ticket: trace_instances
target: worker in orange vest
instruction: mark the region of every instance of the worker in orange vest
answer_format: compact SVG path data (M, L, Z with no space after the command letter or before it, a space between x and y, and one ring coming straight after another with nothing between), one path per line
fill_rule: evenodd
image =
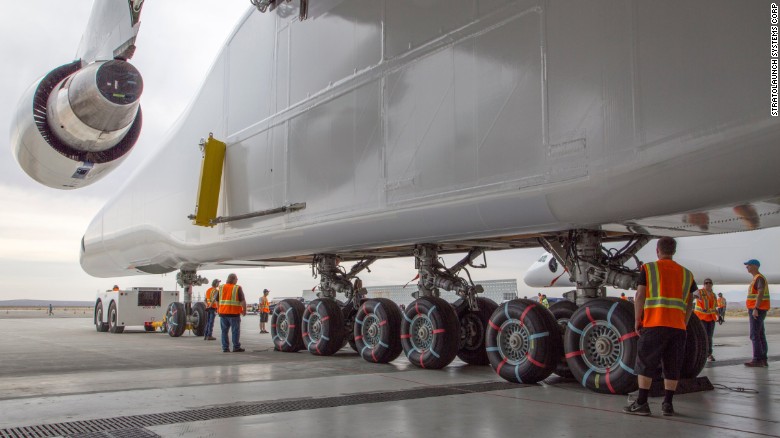
M220 317L222 334L221 333L222 346L223 352L230 352L228 337L228 331L232 333L233 352L243 352L246 350L241 347L240 340L240 330L241 316L246 314L246 300L241 286L237 284L237 275L232 273L228 276L226 284L219 286L219 293L218 312Z
M658 261L644 264L641 269L634 303L635 311L635 328L639 335L636 371L638 378L639 393L636 401L623 409L624 413L649 416L651 412L647 401L652 380L660 362L663 362L665 396L661 406L663 415L668 416L674 415L672 400L677 387L679 377L684 358L686 338L686 327L693 310L692 293L698 289L690 271L672 260L676 250L676 241L670 237L663 237L658 241L656 250Z
M716 307L716 298L712 289L713 283L709 277L704 280L704 288L696 291L694 295L696 302L694 312L704 326L708 340L708 361L714 361L713 350L713 339L715 324L718 318Z
M625 293L621 293L620 297L623 301L624 300L628 301L628 299Z
M753 346L753 359L743 365L750 367L768 367L767 359L768 349L764 324L764 320L770 307L770 299L768 283L765 277L759 272L760 262L754 258L744 263L748 272L753 276L753 278L748 290L746 305L749 313L750 329L750 336Z
M725 313L727 306L727 301L723 295L722 293L718 293L717 304L717 309L719 317L718 319L718 323L721 324L725 321Z
M268 320L270 312L270 302L268 296L270 292L267 288L263 290L263 295L260 300L259 306L260 322L260 334L269 333L266 329L266 324Z
M120 290L119 289L118 285L114 285L112 290L116 292Z
M206 315L207 317L204 335L204 340L217 340L213 335L213 327L218 306L218 298L219 291L218 287L220 283L220 280L216 279L212 281L212 286L207 290L205 298Z

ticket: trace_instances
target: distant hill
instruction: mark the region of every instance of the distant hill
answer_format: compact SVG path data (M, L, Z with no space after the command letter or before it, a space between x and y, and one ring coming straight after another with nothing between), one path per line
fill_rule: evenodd
M728 307L732 309L740 308L744 308L747 294L746 290L744 291L718 291L717 286L714 291L722 293L728 302ZM780 307L780 294L770 293L770 299L770 303L772 307ZM770 286L770 291L771 293L771 285Z
M0 300L0 307L46 307L50 304L55 307L90 307L94 306L94 301L71 301L59 300L61 301L53 300L21 300Z

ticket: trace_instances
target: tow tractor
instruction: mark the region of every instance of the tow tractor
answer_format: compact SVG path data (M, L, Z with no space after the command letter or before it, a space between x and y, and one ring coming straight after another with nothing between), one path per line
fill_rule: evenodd
M96 301L93 321L98 332L122 333L127 326L143 326L146 331L154 331L158 329L168 332L168 326L166 314L179 301L179 291L165 291L158 287L134 287L128 290L110 290L99 293Z

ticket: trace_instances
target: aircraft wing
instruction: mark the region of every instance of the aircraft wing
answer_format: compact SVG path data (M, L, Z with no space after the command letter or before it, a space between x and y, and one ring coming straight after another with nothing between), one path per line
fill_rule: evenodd
M140 25L140 14L144 0L96 0L86 29L77 52L77 59L81 59L83 65L98 61L112 60L117 58L126 60L131 58L135 49L135 41Z

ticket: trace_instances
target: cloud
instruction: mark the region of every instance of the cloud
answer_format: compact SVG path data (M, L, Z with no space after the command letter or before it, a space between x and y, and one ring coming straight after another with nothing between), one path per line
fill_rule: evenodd
M0 184L0 205L9 206L0 217L0 261L65 262L77 262L79 254L79 242L89 222L103 204L105 200L72 194L64 197L60 192L29 189L4 184Z

